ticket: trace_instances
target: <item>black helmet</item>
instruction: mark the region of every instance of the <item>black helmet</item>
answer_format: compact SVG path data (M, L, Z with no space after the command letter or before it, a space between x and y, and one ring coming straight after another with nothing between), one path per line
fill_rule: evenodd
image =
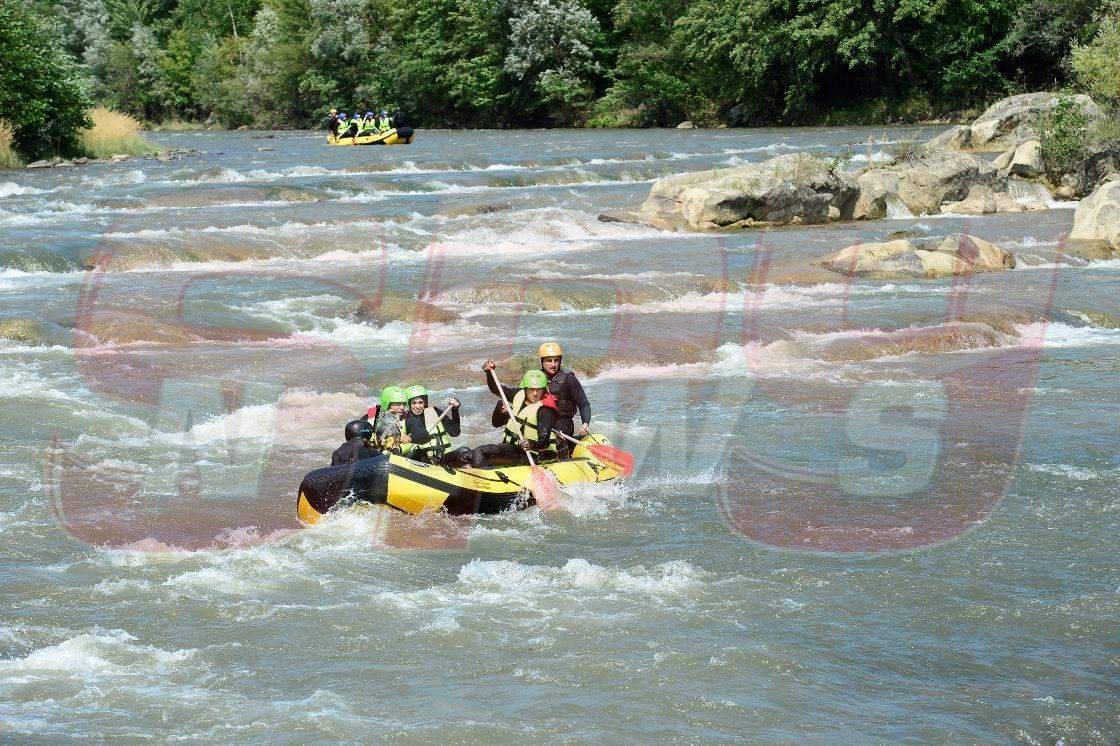
M374 428L368 420L363 420L359 419L348 422L345 427L345 439L348 441L356 437L361 437L365 440L369 440L372 436L374 432Z

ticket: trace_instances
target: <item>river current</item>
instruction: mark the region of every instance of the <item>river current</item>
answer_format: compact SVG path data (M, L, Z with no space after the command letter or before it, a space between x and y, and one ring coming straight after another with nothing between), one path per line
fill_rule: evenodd
M851 167L886 158L892 143L935 136L937 128L419 132L412 146L327 148L319 132L153 134L160 147L200 150L181 159L0 173L0 320L11 339L0 339L0 732L5 738L239 741L550 742L930 742L1115 743L1120 736L1120 540L1120 385L1120 261L1085 261L1062 251L1075 205L1050 202L1047 211L985 216L911 216L902 208L883 221L713 234L674 233L597 219L600 212L638 206L659 176L753 162L796 150L831 158L853 148ZM560 507L475 518L413 517L357 506L308 529L295 520L295 491L304 473L327 463L347 420L363 412L382 384L420 382L463 401L465 444L494 442L480 364L490 356L511 384L546 340L559 340L592 399L593 428L638 457L637 473L624 483L566 488ZM952 280L848 280L815 264L823 254L899 232L937 237L965 231L1015 253L1015 270Z

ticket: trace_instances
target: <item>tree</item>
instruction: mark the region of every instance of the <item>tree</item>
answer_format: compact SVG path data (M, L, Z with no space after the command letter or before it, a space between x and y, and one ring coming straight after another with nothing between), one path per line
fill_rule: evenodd
M1072 54L1072 68L1078 81L1097 102L1114 110L1120 107L1120 0L1113 0L1107 5L1097 33L1090 43L1074 48Z
M592 92L589 78L600 70L592 51L601 32L597 19L575 0L511 0L511 9L509 45L503 65L504 70L518 80L529 83L544 105L553 108L554 117L564 123L570 123L577 108L586 103Z
M508 41L508 19L503 0L416 0L396 5L388 22L393 35L381 58L380 69L394 76L394 94L399 104L422 122L464 126L503 124L515 120L517 112L508 110L515 97L511 79L503 67Z
M77 65L65 48L61 30L51 19L35 14L23 0L4 0L0 5L0 95L0 116L15 129L15 147L25 158L32 159L55 153L68 155L78 153L78 132L91 124L86 115L90 102Z

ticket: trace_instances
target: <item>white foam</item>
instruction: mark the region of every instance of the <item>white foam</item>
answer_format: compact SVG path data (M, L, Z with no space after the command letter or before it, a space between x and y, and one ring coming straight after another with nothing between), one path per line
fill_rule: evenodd
M1047 348L1062 348L1108 346L1120 344L1120 329L1114 329L1090 326L1077 327L1058 322L1044 323L1039 323L1016 325L1021 337L1021 345L1028 346L1041 344Z
M192 657L196 651L192 649L169 651L149 646L135 644L137 638L121 629L103 630L95 627L95 630L34 651L24 658L0 660L0 672L6 675L7 683L26 674L36 675L61 673L77 677L94 677L105 674L124 673L137 669L146 670L178 664Z
M1033 471L1059 477L1070 479L1076 481L1089 481L1100 478L1103 475L1096 471L1091 469L1065 464L1044 464L1026 463L1027 468Z
M22 195L32 195L45 193L47 190L40 189L28 186L22 186L14 182L4 182L0 184L0 198Z
M613 569L593 564L582 558L573 558L561 567L532 566L506 560L487 561L475 559L461 568L458 575L458 584L467 589L517 597L543 590L561 592L575 590L613 591L643 595L683 594L702 586L704 574L683 560L670 561L657 566L652 572L641 567L625 570Z

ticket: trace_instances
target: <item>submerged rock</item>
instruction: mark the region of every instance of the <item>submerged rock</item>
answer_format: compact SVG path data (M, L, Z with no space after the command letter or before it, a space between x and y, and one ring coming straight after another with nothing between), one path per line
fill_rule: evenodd
M37 319L23 318L7 318L0 320L0 338L32 346L42 345L47 336L47 331L43 323Z
M354 306L349 314L356 320L381 325L394 321L437 323L450 323L459 318L458 314L429 303L412 298L385 293L365 299Z
M777 156L762 163L733 168L686 173L658 180L637 212L601 216L601 219L643 223L668 230L721 230L760 226L824 223L830 221L830 207L833 220L850 220L859 192L851 177L834 169L823 160L803 152Z
M1067 249L1071 252L1090 259L1111 257L1120 254L1120 180L1114 180L1101 185L1080 203L1075 211L1074 225L1067 242Z
M916 243L906 238L882 243L867 243L850 246L826 258L820 265L827 269L851 277L863 277L879 279L916 278L938 278L982 272L1000 271L1016 267L1015 258L1012 254L982 239L964 234L954 234L941 239L933 239Z

